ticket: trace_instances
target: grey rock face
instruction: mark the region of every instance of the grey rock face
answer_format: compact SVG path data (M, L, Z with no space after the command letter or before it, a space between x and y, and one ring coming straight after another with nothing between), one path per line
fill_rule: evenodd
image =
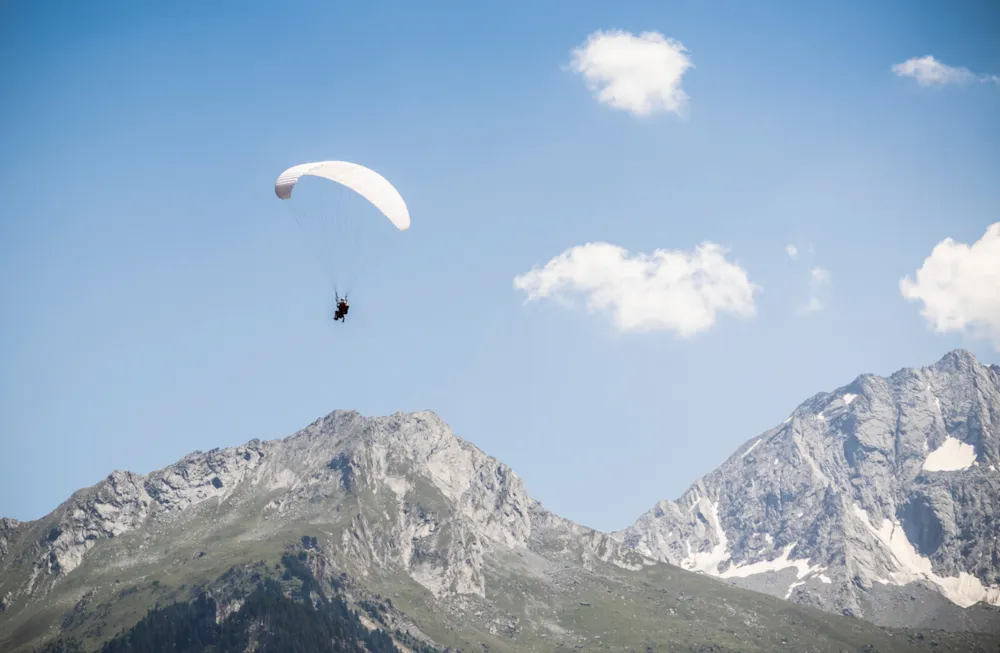
M10 518L0 518L0 562L2 562L8 553L11 541L16 535L20 525L20 521Z
M1000 368L980 364L968 351L956 350L928 368L901 370L887 378L864 374L835 392L817 394L798 407L783 423L750 440L721 466L693 485L677 502L663 501L614 537L643 555L725 579L739 585L831 611L865 617L885 625L974 627L1000 630L1000 474ZM929 588L941 598L929 609L924 590L921 609L898 597ZM977 605L977 618L971 619L962 609Z
M403 570L437 597L448 595L485 596L484 568L492 551L543 547L558 540L558 551L569 551L581 562L597 559L626 568L637 568L637 556L609 537L552 515L528 496L519 477L508 467L457 436L432 412L365 418L351 411L337 411L284 440L252 441L243 446L192 453L176 463L146 476L116 471L95 486L76 493L48 517L32 524L32 532L17 554L30 561L32 572L21 583L0 582L0 591L10 592L7 603L42 593L72 574L100 541L136 533L138 557L159 532L178 531L178 525L210 512L215 529L244 516L236 507L270 497L259 513L260 522L303 520L334 505L350 522L341 534L341 555L360 569L389 566ZM20 527L14 519L0 522L0 562L4 560Z

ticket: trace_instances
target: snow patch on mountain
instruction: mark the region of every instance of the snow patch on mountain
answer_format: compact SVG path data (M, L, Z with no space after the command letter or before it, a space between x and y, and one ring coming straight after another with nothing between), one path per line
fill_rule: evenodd
M813 574L819 574L827 568L817 565L810 565L808 559L789 559L790 553L799 543L793 542L785 547L777 558L770 560L765 560L733 566L720 573L714 574L722 578L745 578L753 575L780 571L787 568L796 568L796 579L801 580ZM792 583L797 586L802 583Z
M981 601L1000 606L1000 587L985 587L979 579L965 572L953 577L943 577L933 571L931 560L921 555L907 537L900 523L896 520L884 519L879 527L872 524L866 511L855 503L853 509L855 515L888 551L896 564L896 569L889 578L879 578L875 581L885 584L903 585L919 580L928 580L939 586L943 594L955 603L963 607L969 607Z
M976 452L974 447L949 435L940 446L928 455L922 467L926 471L959 471L971 468L976 462Z
M729 559L727 538L719 517L719 506L717 501L710 501L704 497L698 497L688 511L697 512L700 519L699 526L702 532L698 534L703 538L710 536L716 543L709 551L692 551L689 542L685 539L686 551L686 557L680 561L680 566L688 570L699 571L716 575L718 566Z
M763 440L763 438L758 438L740 457L745 457L751 453Z

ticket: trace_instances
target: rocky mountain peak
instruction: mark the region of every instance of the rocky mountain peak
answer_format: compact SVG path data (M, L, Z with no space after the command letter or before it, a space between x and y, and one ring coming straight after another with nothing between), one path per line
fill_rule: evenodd
M14 590L14 595L31 595L75 571L98 542L132 533L151 534L223 507L249 504L266 495L272 497L260 517L302 518L329 502L357 512L356 536L349 544L360 563L380 562L400 565L434 592L484 593L481 569L483 553L493 547L527 548L532 532L532 517L539 509L527 494L519 477L509 468L458 436L432 411L367 418L356 412L337 410L284 439L264 442L255 439L240 446L193 452L167 467L144 476L126 471L116 471L91 488L79 491L45 519L30 524L34 543L21 549L32 558L35 571L25 585ZM6 520L0 535L0 556L6 556L14 520ZM368 513L385 515L389 522L370 523ZM438 550L438 557L424 555L421 550Z
M950 373L965 373L985 366L978 361L974 354L967 350L963 349L956 349L947 353L938 361L929 367L937 373L947 374Z
M677 502L662 501L615 537L642 554L773 594L836 611L879 618L891 625L917 625L921 619L977 604L1000 606L1000 438L1000 376L965 350L954 350L929 367L902 369L886 378L866 373L832 392L819 392L801 404L780 424L747 442L717 469L693 484ZM947 604L916 616L887 606L917 585L926 587Z

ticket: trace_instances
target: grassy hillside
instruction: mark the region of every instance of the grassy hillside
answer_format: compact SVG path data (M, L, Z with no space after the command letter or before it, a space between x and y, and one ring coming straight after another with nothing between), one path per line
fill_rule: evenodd
M530 551L512 552L493 563L486 598L468 597L441 602L409 577L385 569L346 573L322 543L337 538L335 524L326 533L315 524L299 524L285 529L286 535L264 540L233 539L200 549L166 552L157 559L173 559L162 567L135 565L109 573L121 541L109 540L75 573L47 594L35 610L0 615L0 650L18 653L36 650L47 642L78 643L81 651L93 652L146 617L148 609L195 601L205 594L219 605L220 614L238 614L246 597L270 579L281 583L285 595L297 601L339 597L369 625L393 634L401 647L400 632L411 645L416 642L465 651L874 651L948 650L995 653L996 637L884 631L859 620L838 617L725 585L663 564L632 572L601 564L590 570L554 563Z

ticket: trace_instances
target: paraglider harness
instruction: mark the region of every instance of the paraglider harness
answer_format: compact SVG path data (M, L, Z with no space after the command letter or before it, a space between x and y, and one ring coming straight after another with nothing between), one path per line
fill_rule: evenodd
M349 308L347 297L341 298L336 294L336 311L333 319L336 320L345 321Z

